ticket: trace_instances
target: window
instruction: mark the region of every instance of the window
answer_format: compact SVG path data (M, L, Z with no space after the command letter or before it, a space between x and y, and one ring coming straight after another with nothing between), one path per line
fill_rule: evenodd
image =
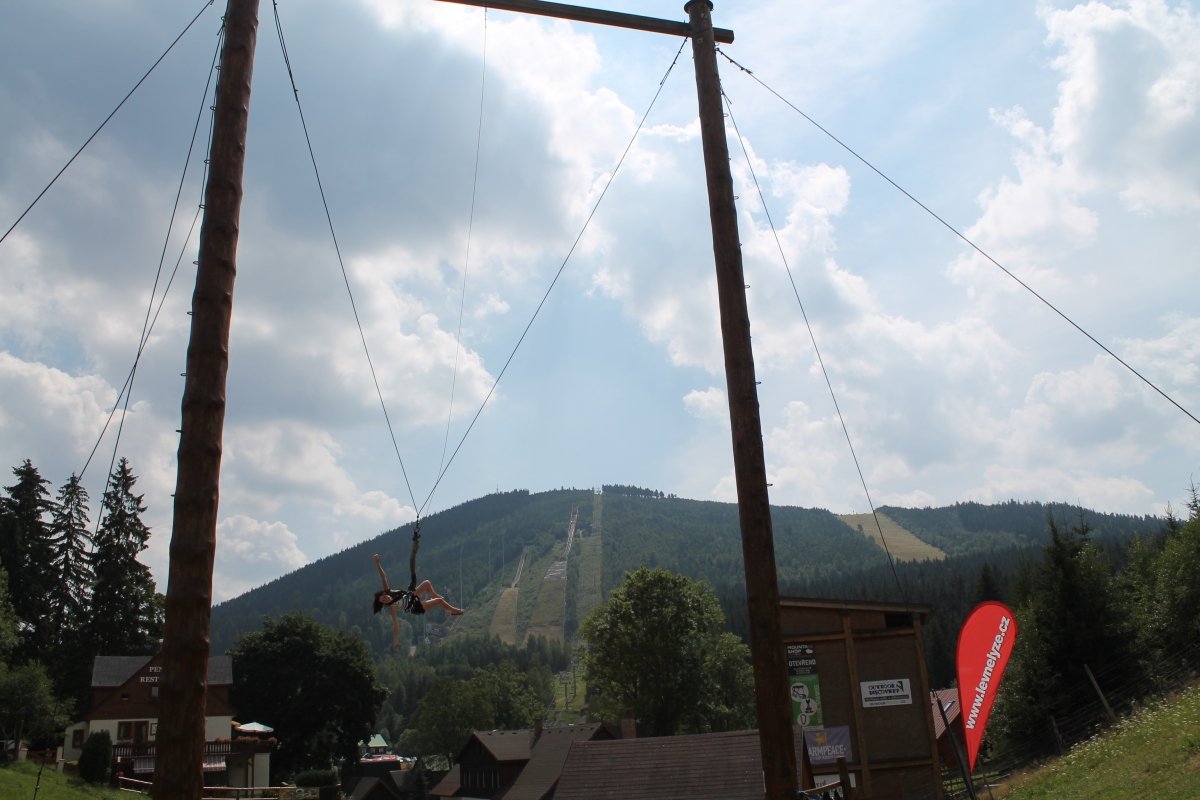
M84 743L84 731L81 727L73 731L72 736L72 747L77 749L82 747Z
M132 739L133 727L132 729L133 723L129 721L123 721L118 723L117 734L117 741L128 741Z

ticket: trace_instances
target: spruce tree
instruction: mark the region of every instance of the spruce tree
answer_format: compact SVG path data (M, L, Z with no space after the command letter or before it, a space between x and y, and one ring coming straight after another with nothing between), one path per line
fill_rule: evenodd
M52 631L50 616L47 612L48 597L56 583L51 564L51 549L49 527L45 519L54 511L55 506L47 489L49 483L28 460L12 470L17 482L5 488L8 496L3 499L4 513L0 526L0 564L8 573L10 592L14 609L22 623L23 638L22 647L27 657L40 657L50 642Z
M52 549L51 563L58 582L58 589L50 598L50 611L56 631L60 639L70 633L83 617L91 591L93 576L91 552L92 539L89 529L88 493L77 475L73 474L59 490L50 528L50 541Z
M101 522L94 538L93 568L95 579L91 602L90 643L97 655L131 655L152 653L157 648L161 634L161 620L150 570L137 560L137 555L145 549L151 532L140 519L146 508L142 503L143 497L132 492L136 481L126 459L121 458L112 474L102 502Z

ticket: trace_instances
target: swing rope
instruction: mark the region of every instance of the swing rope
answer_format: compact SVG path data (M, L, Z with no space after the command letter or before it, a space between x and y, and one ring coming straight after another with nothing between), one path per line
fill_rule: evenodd
M483 30L481 82L473 179L463 271L455 355L446 425L443 441L443 447L436 474L439 474L445 465L456 393L457 375L462 347L462 335L467 279L470 261L479 179L479 174L486 91L487 63L487 8L483 12Z
M655 105L684 48L690 39L684 38L672 61L659 83L657 89L633 133L609 175L607 181L594 202L581 228L506 360L445 465L439 472L433 487L418 510L418 514L423 510L449 469L483 412L536 320L590 225L607 193L613 184Z
M828 371L817 343L814 330L800 296L796 282L756 173L743 137L734 117L731 100L722 88L722 95L727 115L745 158L748 170L786 272L812 344L850 453L856 469L890 567L896 585L902 599L906 599L906 592L898 574L894 557L888 545L857 454Z
M286 68L291 85L311 163L335 252L369 369L393 447L396 454L410 499L419 519L420 513L396 438L367 342L334 226L331 213L320 175L310 135L307 126L285 41L277 0L273 3L275 24Z

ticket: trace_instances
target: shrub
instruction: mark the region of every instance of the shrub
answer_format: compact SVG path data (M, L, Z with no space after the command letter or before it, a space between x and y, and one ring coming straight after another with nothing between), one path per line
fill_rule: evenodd
M82 779L90 783L104 783L108 781L112 758L112 744L110 734L104 730L91 733L84 743L78 763L79 774Z
M295 782L297 787L311 788L329 786L336 786L339 782L338 775L336 769L322 769L318 770L310 770L300 773L296 777Z

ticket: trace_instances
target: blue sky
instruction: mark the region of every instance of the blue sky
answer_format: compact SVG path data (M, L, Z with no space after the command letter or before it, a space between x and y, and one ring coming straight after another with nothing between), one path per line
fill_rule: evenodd
M343 257L409 480L406 485L373 386L321 206L268 3L261 5L234 310L215 595L224 599L394 526L495 490L632 483L696 499L735 499L690 45L685 47L648 120L490 401L431 497L446 441L453 452L577 237L681 43L674 38L420 0L354 0L338 5L301 0L280 4L284 34ZM822 2L721 0L712 16L737 39L721 49L755 76L719 60L739 139L729 127L772 502L858 513L869 507L781 257L784 249L874 503L916 506L1011 499L1074 502L1106 511L1159 514L1182 506L1200 454L1200 427L768 91L762 83L820 122L1188 409L1200 415L1200 318L1195 309L1200 228L1200 17L1195 2ZM29 457L56 488L85 463L132 362L219 28L220 4L213 6L0 247L0 460L7 470ZM0 227L5 231L199 9L200 3L13 0L0 11ZM142 360L119 450L138 473L154 535L144 560L164 580L195 244L183 242L199 197L198 154L192 159L166 265L184 257ZM683 21L682 2L605 3L593 6ZM84 478L97 506L114 444L111 430ZM752 166L780 243L753 185Z

